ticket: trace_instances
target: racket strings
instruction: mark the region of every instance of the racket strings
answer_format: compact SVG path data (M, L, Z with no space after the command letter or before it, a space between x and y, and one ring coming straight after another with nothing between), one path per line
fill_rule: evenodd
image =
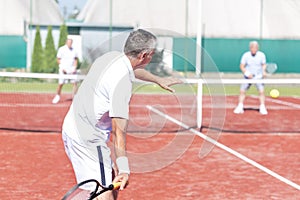
M274 71L276 71L278 67L277 68L277 64L273 63L269 63L268 62L267 67L266 69L267 73L272 74L276 72Z
M90 198L91 194L91 192L86 190L81 190L81 189L75 192L66 199L69 200L88 200Z

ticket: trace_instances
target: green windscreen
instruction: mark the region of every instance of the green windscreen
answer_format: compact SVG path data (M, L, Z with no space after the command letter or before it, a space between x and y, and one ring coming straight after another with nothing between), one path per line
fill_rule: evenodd
M26 47L27 45L23 38L23 36L0 36L0 68L25 68L26 66Z
M239 65L242 54L248 50L249 42L256 39L236 39L214 38L202 38L202 46L205 50L205 56L202 56L202 65L203 67L202 72L206 72L210 69L206 67L206 60L211 58L214 61L220 72L240 72ZM300 58L299 54L300 50L300 40L275 40L265 39L263 40L258 40L261 50L266 54L267 62L272 62L278 64L278 69L277 73L300 73L300 66L299 68ZM173 66L175 71L194 71L196 46L195 38L173 38Z

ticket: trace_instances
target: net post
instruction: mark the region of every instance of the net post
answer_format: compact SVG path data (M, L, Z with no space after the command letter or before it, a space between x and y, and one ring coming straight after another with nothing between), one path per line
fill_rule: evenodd
M197 127L200 128L201 128L202 124L202 102L203 84L201 79L200 78L201 73L202 69L200 68L202 68L201 64L202 64L202 22L202 0L198 1L197 10L198 10L197 23L197 29L196 48L196 75L199 79L198 78L197 93Z
M202 127L202 104L203 88L203 83L201 79L199 79L197 85L197 127L200 128Z

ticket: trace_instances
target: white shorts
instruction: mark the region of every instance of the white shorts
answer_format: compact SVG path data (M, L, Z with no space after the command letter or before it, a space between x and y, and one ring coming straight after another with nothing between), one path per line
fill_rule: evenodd
M250 88L252 84L248 83L245 83L241 85L240 90L242 91L246 91ZM264 90L264 84L262 83L257 83L255 84L257 89L259 92L263 92ZM252 78L254 79L258 79L256 80L262 79L263 75L257 75ZM249 78L245 77L243 78L247 79Z
M67 69L59 68L59 75L68 75L77 74L77 72L75 73L73 73L73 68ZM60 78L59 79L58 81L60 85L62 84L66 84L70 82L70 83L74 83L78 82L77 80L73 80ZM63 72L65 69L66 73L66 74Z
M66 153L70 160L72 164L74 172L76 177L77 183L90 179L95 179L104 186L109 186L112 182L113 174L112 165L112 161L110 156L111 152L109 148L105 143L100 146L95 146L87 147L87 145L80 142L76 141L71 138L63 131L62 136ZM95 188L81 188L87 190L92 190Z

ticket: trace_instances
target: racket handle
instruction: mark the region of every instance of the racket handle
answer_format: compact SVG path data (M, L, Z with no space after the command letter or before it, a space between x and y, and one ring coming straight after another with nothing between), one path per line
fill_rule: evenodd
M113 190L116 190L120 188L121 184L121 182L119 182L111 184L113 185Z

